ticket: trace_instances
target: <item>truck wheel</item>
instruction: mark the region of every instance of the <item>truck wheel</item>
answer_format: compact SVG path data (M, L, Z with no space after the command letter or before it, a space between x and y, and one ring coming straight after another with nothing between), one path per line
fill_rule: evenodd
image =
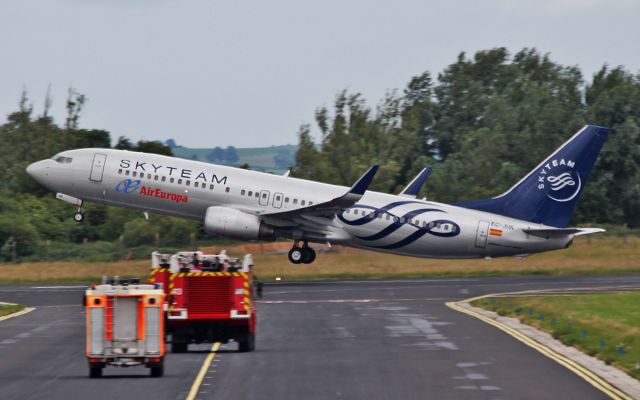
M176 343L172 343L172 352L175 353L184 353L187 351L188 345L187 343L182 342L178 342Z
M98 378L102 376L102 369L104 369L100 366L90 366L89 369L89 374L90 378Z
M162 377L164 371L163 364L158 365L152 366L150 368L150 373L151 377Z
M239 351L242 352L247 352L254 351L255 349L255 334L251 333L248 333L242 337L239 341Z

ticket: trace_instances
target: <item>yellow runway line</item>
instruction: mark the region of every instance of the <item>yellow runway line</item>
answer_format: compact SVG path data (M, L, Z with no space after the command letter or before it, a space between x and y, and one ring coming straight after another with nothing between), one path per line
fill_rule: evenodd
M505 294L492 294L472 298L459 302L449 302L445 303L448 307L479 319L499 329L528 346L534 349L565 367L614 400L633 400L632 398L599 376L588 369L568 358L554 351L540 343L532 339L515 329L493 319L485 316L474 311L460 306L459 303L469 303L472 301L488 297L494 297L503 295Z
M216 353L219 349L222 343L219 342L214 343L199 372L194 382L191 387L190 391L186 399L187 400L195 400L201 385L208 370L214 358Z

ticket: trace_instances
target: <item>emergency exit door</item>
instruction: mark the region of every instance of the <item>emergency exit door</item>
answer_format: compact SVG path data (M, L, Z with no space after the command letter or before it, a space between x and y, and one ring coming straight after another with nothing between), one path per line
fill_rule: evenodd
M485 248L487 243L489 226L489 222L487 221L479 221L476 238L475 245L476 247L481 248Z
M260 193L259 204L263 206L267 206L269 205L270 193L269 191L265 190L261 190Z
M106 160L106 155L104 154L96 153L94 156L90 176L90 180L96 182L101 182L103 177L104 168Z

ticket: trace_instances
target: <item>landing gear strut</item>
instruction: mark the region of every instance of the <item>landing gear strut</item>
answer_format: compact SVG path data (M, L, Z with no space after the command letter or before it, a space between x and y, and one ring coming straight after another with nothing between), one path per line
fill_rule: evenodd
M79 223L83 221L84 219L84 211L81 203L77 211L74 215L74 221L78 222Z
M313 262L316 258L316 254L314 250L309 246L306 240L301 248L297 240L296 242L295 240L293 248L289 251L288 256L290 262L294 264L301 264L299 263L309 264Z

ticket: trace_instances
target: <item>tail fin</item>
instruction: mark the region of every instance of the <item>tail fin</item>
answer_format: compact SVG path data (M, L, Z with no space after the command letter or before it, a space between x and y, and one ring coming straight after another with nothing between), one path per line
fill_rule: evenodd
M593 125L586 125L570 139L505 193L495 198L454 203L457 206L484 211L541 224L562 228L566 227L577 202L585 186L598 155L607 137L609 129Z

